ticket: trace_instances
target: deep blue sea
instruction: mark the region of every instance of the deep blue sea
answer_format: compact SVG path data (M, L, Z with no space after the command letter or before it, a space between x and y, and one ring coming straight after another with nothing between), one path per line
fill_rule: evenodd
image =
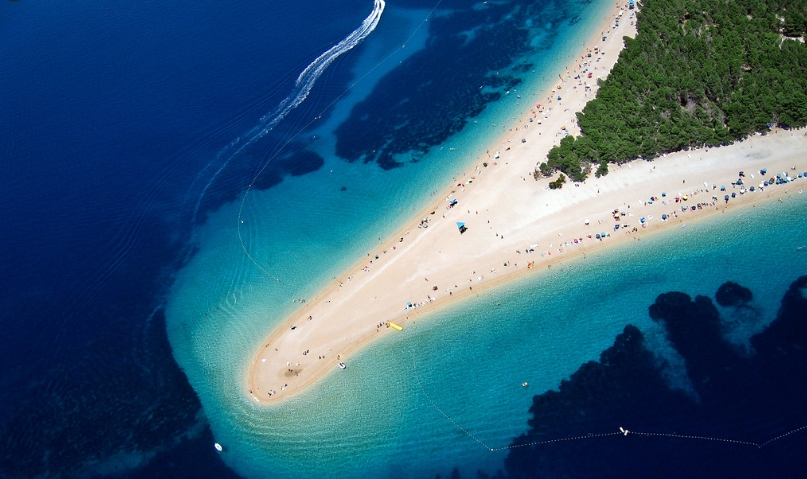
M790 477L804 469L807 329L804 293L807 270L807 194L689 225L688 229L655 236L633 248L595 255L439 312L407 328L408 336L383 341L362 353L344 374L329 378L293 404L271 409L255 408L241 390L248 363L268 331L329 280L423 206L429 194L467 167L511 117L532 104L506 92L535 95L614 6L608 1L330 0L215 2L73 2L19 0L0 3L0 362L0 477L413 477L503 475L510 477L609 477L633 470L641 477Z

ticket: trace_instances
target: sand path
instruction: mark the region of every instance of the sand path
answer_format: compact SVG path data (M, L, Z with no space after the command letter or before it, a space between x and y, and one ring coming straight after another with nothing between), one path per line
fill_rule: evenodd
M596 79L605 77L616 62L624 37L636 34L628 8L624 6L619 28L613 28L617 7L603 23L604 42L599 31L579 53L553 91L544 92L540 107L514 122L512 128L489 149L489 157L475 165L405 227L345 273L281 325L263 343L245 379L249 396L257 403L274 404L290 399L329 373L339 372L339 362L348 364L358 349L384 334L407 334L385 326L389 320L404 327L416 316L523 275L539 271L593 249L636 241L645 233L667 227L677 227L694 218L778 195L796 194L807 187L807 179L743 194L735 183L742 169L747 187L761 183L759 170L767 167L770 176L787 171L791 175L807 170L807 139L803 130L778 132L721 148L677 153L650 162L638 161L618 167L612 165L610 175L578 184L567 183L561 190L548 190L549 179L533 179L534 166L567 132L578 133L573 117L596 92ZM461 235L456 222L464 222L468 230ZM727 204L722 198L737 193ZM598 232L608 236L597 240ZM674 201L686 195L687 201Z

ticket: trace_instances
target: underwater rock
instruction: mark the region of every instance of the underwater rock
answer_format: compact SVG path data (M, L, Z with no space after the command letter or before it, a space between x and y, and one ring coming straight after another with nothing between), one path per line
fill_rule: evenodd
M750 289L744 287L732 281L728 281L719 287L715 296L717 303L722 306L736 306L740 304L749 302L753 299L753 295Z

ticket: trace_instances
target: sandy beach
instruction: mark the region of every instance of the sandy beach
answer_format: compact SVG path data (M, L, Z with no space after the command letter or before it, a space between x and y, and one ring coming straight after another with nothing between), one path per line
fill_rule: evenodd
M348 367L355 352L385 334L406 334L406 323L423 314L507 281L538 272L603 247L628 247L649 232L685 227L687 221L773 198L799 194L807 188L807 178L798 178L798 174L807 171L807 137L804 130L778 131L725 147L679 152L649 161L640 160L618 166L611 165L609 175L596 179L593 174L583 183L566 183L561 190L549 190L550 178L533 178L534 168L566 134L579 134L574 114L596 95L596 82L610 72L623 45L622 37L636 35L633 13L624 5L615 7L550 88L541 94L530 112L515 121L475 165L434 196L432 203L391 237L386 238L314 298L309 299L262 342L247 372L245 392L257 404L276 404L289 399L329 374L338 372L342 362ZM790 183L760 188L762 181L785 173L795 180ZM387 326L388 321L402 326L403 332ZM464 223L466 230L461 233L457 223ZM622 10L618 28L613 24Z

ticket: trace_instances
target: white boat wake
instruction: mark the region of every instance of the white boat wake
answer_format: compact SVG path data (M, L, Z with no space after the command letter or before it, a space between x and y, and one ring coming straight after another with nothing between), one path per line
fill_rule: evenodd
M266 135L295 108L301 104L308 96L316 81L323 73L338 57L354 48L374 30L378 24L385 7L385 0L374 0L374 6L373 10L360 26L341 41L319 56L300 73L290 94L273 110L261 117L257 125L244 134L233 140L218 153L213 164L220 164L219 168L212 176L203 189L196 203L192 217L192 224L195 223L202 200L212 183L230 162L234 158L247 147Z

